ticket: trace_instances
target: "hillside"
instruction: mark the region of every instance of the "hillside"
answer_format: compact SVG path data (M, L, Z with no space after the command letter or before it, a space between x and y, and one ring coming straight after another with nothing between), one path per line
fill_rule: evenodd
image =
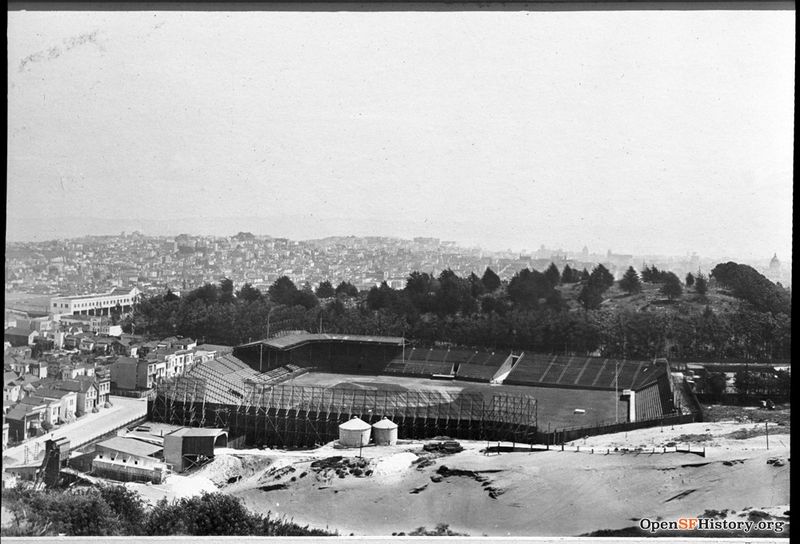
M690 314L701 313L709 306L713 312L719 314L731 314L741 307L742 302L722 289L711 287L705 297L699 295L691 288L684 287L684 293L678 300L670 301L660 293L661 284L643 283L643 288L641 293L631 295L622 290L616 282L612 287L603 294L603 302L600 308L614 312L621 311L639 312L640 311L672 313L685 315ZM577 298L583 284L563 284L557 287L562 296L572 310L577 310L582 308Z

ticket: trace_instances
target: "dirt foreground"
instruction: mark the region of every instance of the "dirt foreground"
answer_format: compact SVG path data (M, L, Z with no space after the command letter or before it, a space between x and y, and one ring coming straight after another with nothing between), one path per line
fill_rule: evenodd
M716 422L651 429L587 438L554 450L485 454L486 442L459 441L465 450L454 454L424 452L424 442L406 442L390 447L365 447L359 459L359 449L339 449L330 444L313 451L217 450L215 460L191 475L172 476L162 485L127 484L151 502L163 497L173 498L218 489L243 499L251 510L282 515L304 525L335 530L340 533L371 536L407 533L421 526L431 529L444 522L452 530L472 536L505 536L580 535L603 529L619 529L636 526L641 518L673 520L683 517L696 517L715 509L719 520L786 519L789 503L789 436L777 428L770 430L769 445L752 423ZM675 446L706 454L673 452Z

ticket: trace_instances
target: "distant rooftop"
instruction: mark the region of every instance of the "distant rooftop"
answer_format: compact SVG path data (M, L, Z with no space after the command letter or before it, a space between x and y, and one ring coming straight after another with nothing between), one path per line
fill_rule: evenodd
M129 295L135 288L115 288L110 291L106 293L89 294L68 296L59 296L53 298L72 300L91 299L99 297L110 296L120 296Z

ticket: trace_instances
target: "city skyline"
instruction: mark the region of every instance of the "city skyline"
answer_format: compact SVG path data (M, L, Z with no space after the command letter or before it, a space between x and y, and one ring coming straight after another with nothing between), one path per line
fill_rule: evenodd
M8 241L136 230L152 234L220 234L244 231L301 240L336 235L431 236L493 251L582 246L631 254L734 256L742 259L791 258L794 22L791 11L621 12L531 12L375 13L9 12Z

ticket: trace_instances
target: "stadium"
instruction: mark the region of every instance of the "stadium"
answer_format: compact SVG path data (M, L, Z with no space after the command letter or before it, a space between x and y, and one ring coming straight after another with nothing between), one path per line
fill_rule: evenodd
M313 334L300 331L236 346L232 353L194 366L183 375L160 384L147 406L152 421L191 426L226 428L231 447L311 448L337 439L339 425L355 415L371 424L385 417L397 423L400 439L422 439L443 436L454 438L530 444L556 444L586 436L660 425L701 421L700 407L682 383L673 380L667 360L642 361L519 352L490 352L459 349L423 349L410 346L404 338L337 334Z

